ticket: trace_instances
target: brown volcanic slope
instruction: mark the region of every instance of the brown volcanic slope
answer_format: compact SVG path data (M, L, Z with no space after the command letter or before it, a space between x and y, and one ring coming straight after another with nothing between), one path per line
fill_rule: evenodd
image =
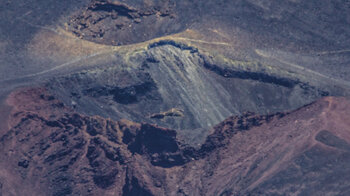
M293 110L325 96L350 96L350 4L348 0L233 0L209 0L205 1L175 0L2 0L0 6L0 97L0 195L326 195L347 195L348 183L349 142L347 118L348 100L341 98L326 98L292 113L265 114ZM29 87L14 91L19 86ZM258 116L244 111L255 111ZM31 88L38 85L45 88ZM232 115L240 115L225 120Z
M276 0L272 1L260 0L214 0L202 1L178 0L106 0L44 1L13 0L0 2L0 16L5 19L0 22L0 96L6 95L18 86L44 85L65 104L75 107L76 112L87 115L97 115L115 120L126 119L139 123L143 122L152 123L171 129L207 129L233 115L239 115L246 111L262 114L293 110L325 96L350 96L350 65L349 41L350 29L348 23L350 6L342 0L326 0L322 3L316 0L304 1ZM183 111L181 115L165 115L160 118L152 118L173 109Z
M250 113L229 118L212 129L211 133L202 145L196 148L185 144L175 131L148 124L140 124L123 120L118 122L96 116L90 117L79 114L68 108L44 89L40 88L30 88L13 92L7 99L7 104L13 108L6 123L10 129L1 131L0 188L2 195L292 195L349 195L350 169L348 165L350 158L350 101L344 98L327 97L290 113L279 113L274 115L258 116Z

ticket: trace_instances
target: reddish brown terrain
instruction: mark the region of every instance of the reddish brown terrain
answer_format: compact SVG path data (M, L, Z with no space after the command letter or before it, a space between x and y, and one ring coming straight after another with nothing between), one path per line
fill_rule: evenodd
M233 116L213 128L210 134L201 146L190 146L180 139L175 131L148 124L141 124L123 120L117 122L96 116L89 116L78 114L51 95L44 88L28 88L15 91L7 98L6 103L12 108L7 122L9 129L1 131L0 142L0 169L0 181L3 195L183 195L345 195L349 194L350 170L348 166L350 159L350 101L345 98L327 97L292 112L261 116L247 113L241 116Z
M132 0L0 0L0 196L63 196L68 195L177 196L316 195L350 195L350 0Z

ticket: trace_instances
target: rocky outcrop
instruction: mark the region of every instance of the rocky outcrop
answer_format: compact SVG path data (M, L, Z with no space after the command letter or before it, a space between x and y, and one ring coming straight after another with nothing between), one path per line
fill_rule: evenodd
M347 166L350 143L349 123L344 119L349 117L350 102L342 98L326 98L289 113L279 113L271 115L257 115L250 113L231 117L214 127L211 133L200 147L195 148L179 139L177 131L145 123L135 123L127 120L115 121L95 116L88 116L76 113L42 88L19 89L10 95L7 101L13 108L8 121L10 129L0 136L1 154L0 166L7 171L0 174L0 179L17 179L1 181L4 195L10 192L19 195L24 193L50 195L106 195L110 194L127 195L214 195L220 194L237 195L255 195L307 193L325 191L343 194L350 181L346 176L349 170ZM326 180L331 176L336 175L338 179ZM19 183L26 189L16 189ZM327 189L319 189L318 186L327 186Z
M210 0L204 1L182 0L47 0L43 1L5 0L0 3L0 79L0 195L205 195L349 195L350 167L349 101L344 98L327 97L309 105L305 105L325 96L349 96L350 54L349 2L344 0L268 0ZM20 86L31 86L31 88L13 90Z
M0 142L2 146L1 154L5 156L12 151L16 156L10 156L8 161L12 161L16 164L9 164L5 159L0 162L1 168L6 168L13 171L18 171L21 178L21 183L33 186L38 183L42 186L49 187L47 194L60 195L83 194L97 194L108 193L111 187L121 194L127 195L133 192L139 192L142 187L138 187L138 176L130 176L130 173L136 173L133 164L147 164L151 167L157 166L166 168L185 164L189 160L183 156L182 148L176 139L176 132L148 124L139 124L124 120L116 122L96 116L90 117L79 114L68 108L54 97L48 94L45 89L39 88L35 89L26 89L13 94L9 98L8 103L14 107L9 122L12 128L0 137ZM34 175L39 176L38 181L33 181ZM7 184L6 189L10 188Z
M213 150L226 145L220 140L212 139L219 137L229 139L230 137L222 135L221 131L210 136L201 149L197 150L178 141L176 131L162 128L148 124L139 124L124 120L116 122L96 116L90 117L79 114L68 108L44 89L38 88L34 89L24 89L9 96L8 103L14 107L9 121L11 128L8 132L0 137L0 141L3 147L1 152L5 157L10 152L16 154L0 162L1 167L18 172L13 175L21 175L21 183L31 186L37 185L50 187L46 193L56 195L87 194L96 194L107 193L112 189L124 195L143 194L153 195L152 191L153 187L143 187L145 182L138 174L138 168L142 165L147 165L151 169L155 167L166 168L171 168L184 165L191 161L204 158ZM243 120L246 116L234 121L234 131L245 130L252 126L261 125L253 117ZM6 189L10 189L11 185L6 183ZM233 132L222 129L227 132Z
M183 110L175 108L173 108L169 110L164 112L153 114L149 117L152 118L163 119L167 117L184 117Z
M170 0L158 2L158 1L140 3L135 5L136 7L126 4L131 2L125 2L98 0L94 0L89 4L85 10L80 11L73 15L67 25L67 29L74 33L77 37L100 43L111 45L121 45L145 41L157 37L166 35L184 30L185 26L183 23L179 25L179 20L176 19L177 15L174 9L175 2ZM143 33L139 33L142 28Z
M257 115L251 112L247 112L240 116L234 116L227 119L218 125L213 128L214 132L208 136L205 142L199 151L199 153L201 156L205 155L214 150L216 150L221 147L224 147L228 145L230 140L233 136L239 132L246 131L254 127L260 126L273 120L279 119L286 115L286 113L278 113L270 115Z

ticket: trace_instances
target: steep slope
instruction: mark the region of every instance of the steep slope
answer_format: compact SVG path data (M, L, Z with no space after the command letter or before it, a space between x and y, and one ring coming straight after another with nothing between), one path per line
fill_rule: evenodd
M166 167L182 164L186 161L179 149L179 145L175 138L176 132L172 130L167 130L151 125L134 123L127 121L116 122L98 117L90 117L81 115L67 108L59 101L49 94L44 89L39 88L35 89L25 89L9 96L8 102L13 108L8 122L10 129L7 133L1 135L1 169L0 178L3 195L68 195L72 194L85 195L128 195L126 191L150 192L142 187L145 180L142 167L146 166L158 170L154 166ZM163 174L159 171L149 182L155 183L161 180Z
M327 97L288 114L279 113L274 115L260 116L249 113L239 116L231 117L213 128L210 134L201 146L184 142L174 130L164 129L153 125L133 123L125 120L117 122L99 117L90 117L79 114L68 108L44 89L34 88L17 91L8 97L7 102L12 108L11 114L8 120L9 129L1 134L1 168L0 179L3 195L19 195L23 194L46 195L68 195L72 194L95 195L247 195L283 195L287 194L316 195L332 195L337 194L346 195L350 183L348 166L350 145L349 118L350 101L344 98Z
M340 96L348 95L350 87L332 79L323 77L316 74L297 70L291 71L285 68L273 66L252 61L236 61L217 56L211 56L193 46L170 40L162 40L157 42L152 42L144 49L130 50L125 54L115 52L116 57L113 63L100 66L84 71L53 78L46 82L46 86L66 104L74 107L80 112L91 115L98 115L115 120L124 118L132 121L154 123L171 129L185 129L208 128L222 121L233 114L240 114L246 111L250 111L262 114L295 109L309 103L318 98L329 95ZM154 117L171 109L181 111L181 114Z
M214 138L220 144L225 143L224 147L217 149L206 158L193 165L197 168L207 168L203 175L199 170L187 170L190 174L186 176L184 181L193 183L184 192L191 193L193 187L204 187L198 190L197 195L204 193L208 195L322 195L347 195L349 184L349 170L347 164L349 160L349 122L345 119L349 119L349 100L342 98L324 98L314 103L292 112L284 117L245 131L234 131L233 125L238 121L233 118L227 120L215 128L216 132L207 138ZM193 178L202 180L194 183Z
M349 103L347 99L326 96L350 96L350 5L348 0L217 0L198 1L186 0L4 0L0 2L0 125L0 195L268 195L349 195Z
M158 124L165 127L179 129L206 128L218 123L233 114L238 114L250 110L261 114L294 109L326 95L334 96L348 95L350 84L348 80L349 67L348 38L348 2L340 0L334 1L326 1L321 4L316 1L252 1L248 0L228 1L207 1L137 0L123 1L109 0L73 1L69 3L23 1L17 0L10 3L2 2L1 6L6 12L2 13L7 20L2 21L1 28L5 32L0 36L1 64L0 68L1 74L0 82L7 92L21 85L34 85L48 79L52 79L48 84L67 106L74 102L79 112L91 115L99 115L117 120L123 118L139 122L144 121ZM159 119L150 117L173 109L180 111L185 115L169 116ZM119 96L129 99L131 103L115 98L114 92ZM79 87L74 87L66 81L73 81ZM127 72L125 82L120 76ZM71 7L63 12L68 3ZM11 34L9 28L13 29L16 33ZM24 17L16 17L24 13ZM95 96L102 91L101 95Z

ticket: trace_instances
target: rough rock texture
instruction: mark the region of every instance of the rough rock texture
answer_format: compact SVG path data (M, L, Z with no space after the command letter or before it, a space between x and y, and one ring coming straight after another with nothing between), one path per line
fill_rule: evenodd
M0 8L0 195L231 195L349 195L349 100L327 96L350 96L350 5L348 0L114 0L1 0Z
M186 24L184 20L181 21L177 19L179 13L174 9L176 2L171 0L153 1L141 1L135 4L136 7L130 6L130 2L124 2L100 0L94 0L88 5L86 9L75 14L69 22L67 28L73 32L77 36L81 38L105 44L120 45L140 42L154 38L182 31L186 28Z
M46 90L39 88L35 89L29 89L13 94L9 97L8 103L14 108L8 121L11 127L8 132L1 136L1 155L9 160L2 159L0 164L3 171L0 177L4 186L4 195L11 194L20 195L30 193L34 195L69 195L73 194L84 195L104 195L115 194L120 195L135 191L143 190L143 185L138 185L138 181L145 183L139 173L138 168L145 166L150 167L169 167L183 164L187 161L182 152L176 139L176 131L159 128L153 125L133 123L129 121L121 121L117 122L97 117L89 117L78 114L67 108L59 101L52 96L48 95ZM22 186L27 187L33 187L29 190L17 187ZM18 182L10 181L17 178ZM155 179L159 180L156 174Z
M9 129L1 134L1 168L0 179L3 195L21 195L25 194L38 195L244 195L284 195L288 194L315 195L332 195L337 194L346 195L350 184L348 163L350 158L350 125L347 120L350 116L350 102L344 98L328 97L290 113L283 113L261 116L246 112L244 115L231 117L214 127L203 144L195 148L181 141L177 136L176 131L158 127L154 125L134 123L126 120L114 121L96 116L91 117L79 114L70 109L42 88L20 89L8 97L7 102L12 108L11 114L8 120Z

